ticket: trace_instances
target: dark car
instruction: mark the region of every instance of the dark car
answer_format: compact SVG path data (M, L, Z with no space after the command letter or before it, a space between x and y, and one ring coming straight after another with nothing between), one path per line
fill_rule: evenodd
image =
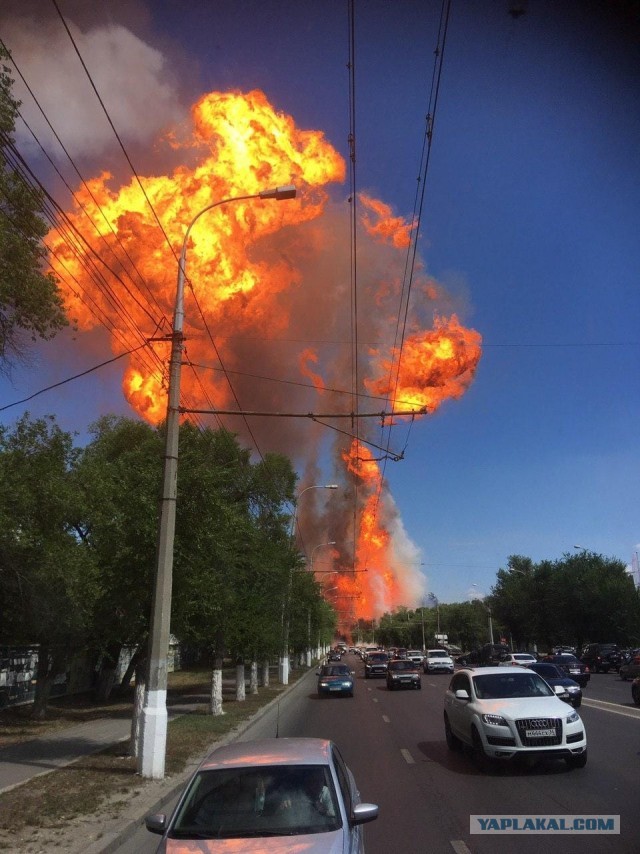
M341 652L337 650L330 650L327 656L327 662L340 662L342 657Z
M640 706L640 677L636 677L632 684L632 698L635 704Z
M320 671L317 673L318 677L317 690L319 696L331 695L334 694L338 695L345 694L353 698L354 684L354 674L347 665L339 664L328 664L321 667Z
M367 655L365 662L365 678L380 677L384 677L386 674L389 661L389 657L386 653L380 652L372 652Z
M392 690L402 687L407 687L417 689L421 689L421 677L418 665L408 659L395 659L388 663L386 677L387 689Z
M582 700L582 691L580 685L573 679L568 677L565 671L557 665L547 662L536 662L538 663L529 664L527 668L537 673L553 688L558 685L562 686L567 693L566 700L575 708L580 707ZM562 695L561 700L566 698Z
M565 653L563 654L547 656L543 658L543 662L549 662L555 664L563 669L569 677L579 684L580 688L584 688L590 680L590 671L589 667L573 655Z
M635 649L630 652L625 661L621 665L619 671L619 675L622 680L625 681L630 678L635 678L640 676L640 649Z
M591 671L608 673L611 670L618 670L621 662L621 657L619 648L616 644L608 643L593 643L588 645L583 649L581 657L582 662L590 667Z

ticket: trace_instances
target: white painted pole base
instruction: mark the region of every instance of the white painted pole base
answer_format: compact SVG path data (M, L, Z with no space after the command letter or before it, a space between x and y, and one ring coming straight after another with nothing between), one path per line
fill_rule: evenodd
M165 760L167 733L167 725L166 690L147 691L145 706L144 706L141 715L141 747L139 757L139 772L143 777L153 779L163 779L165 772Z

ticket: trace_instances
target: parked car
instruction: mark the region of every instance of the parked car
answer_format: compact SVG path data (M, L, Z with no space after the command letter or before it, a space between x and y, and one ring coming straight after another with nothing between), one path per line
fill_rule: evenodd
M509 653L499 662L501 666L517 665L527 667L531 664L538 662L536 656L528 653Z
M354 692L354 674L347 665L339 664L328 664L321 667L320 671L316 672L318 676L317 689L319 696L334 695L339 695L344 694L353 698Z
M611 670L618 670L620 665L619 647L615 644L609 643L593 643L587 645L582 652L581 658L582 662L589 666L591 671L608 673Z
M407 653L406 658L419 666L422 663L424 656L423 652L420 650L408 650Z
M163 814L151 815L144 821L148 830L163 836L157 851L169 854L196 850L201 853L274 850L285 854L306 850L320 852L363 852L362 824L378 817L377 805L362 803L353 776L333 742L314 738L273 738L254 741L230 743L214 750L191 777L170 818Z
M388 690L395 690L396 688L407 687L417 689L421 689L421 677L418 665L408 659L394 659L388 663L386 675L386 682Z
M633 682L631 687L632 689L632 698L635 704L640 706L640 677L636 677Z
M377 651L368 654L365 660L365 677L366 679L374 677L383 677L386 675L389 658L386 653Z
M589 667L573 655L564 653L562 654L545 656L541 661L553 663L564 669L568 676L578 683L582 689L590 682L590 672Z
M528 666L530 669L537 673L553 688L557 685L562 686L566 692L566 697L563 695L558 695L564 700L571 703L574 708L578 708L581 704L582 700L582 690L579 684L573 679L568 676L565 671L555 664L548 662L536 662Z
M621 664L619 670L619 675L622 680L625 681L630 678L634 678L640 676L640 648L632 651L624 663Z
M585 729L579 714L560 700L556 693L563 691L560 687L553 689L536 673L529 669L521 668L486 667L460 670L452 678L445 696L444 707L444 725L447 744L451 751L465 744L472 750L478 766L485 771L492 760L511 760L517 757L527 757L532 760L544 758L563 758L570 768L585 767L587 760L587 742Z
M452 674L454 671L454 661L446 650L442 649L428 649L422 663L424 673L448 673Z

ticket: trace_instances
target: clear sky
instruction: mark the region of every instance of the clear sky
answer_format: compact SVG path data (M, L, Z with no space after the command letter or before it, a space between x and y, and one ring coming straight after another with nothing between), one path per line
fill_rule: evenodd
M406 548L419 573L418 595L431 591L443 602L465 600L472 591L488 592L511 553L552 560L580 546L630 563L640 541L638 488L640 403L640 97L640 26L637 2L452 0L446 35L418 246L424 268L445 288L462 324L481 334L483 351L473 382L463 395L399 432L393 444L405 457L383 468L406 535ZM115 0L102 4L57 0L138 173L149 176L161 161L156 140L206 92L261 89L276 111L291 116L297 128L318 131L349 162L349 6L347 2L216 0ZM429 0L356 0L353 7L356 188L390 205L393 215L411 220L424 139L442 4ZM83 175L94 177L107 168L125 183L131 174L113 133L101 113L53 2L5 0L0 9L0 35ZM121 391L122 366L117 364L0 413L3 424L11 424L27 408L33 415L52 413L82 441L89 424L106 411L133 415ZM36 350L30 364L16 367L0 388L5 405L113 356L105 332L74 332ZM64 208L70 195L20 128L17 141L28 162ZM19 82L16 87L41 142L58 164L64 161ZM247 365L300 381L298 370L272 355L273 364ZM308 460L296 458L303 472L318 464L316 484L334 478L321 457ZM327 187L334 209L345 205L349 182ZM336 219L332 233L348 256L350 231ZM315 289L317 318L339 302ZM307 323L300 345L315 345L325 332L319 319L317 336ZM296 422L298 450L307 443L308 422ZM341 298L341 315L349 317L349 290ZM333 540L337 533L326 528L318 542Z

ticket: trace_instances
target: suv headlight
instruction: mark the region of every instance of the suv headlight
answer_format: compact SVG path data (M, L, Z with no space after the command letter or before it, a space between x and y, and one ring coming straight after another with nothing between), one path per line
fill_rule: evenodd
M507 722L502 716L495 714L483 714L482 717L483 722L491 725L500 726L507 726Z
M580 719L579 715L575 712L574 712L567 717L567 723L575 723L579 721Z

